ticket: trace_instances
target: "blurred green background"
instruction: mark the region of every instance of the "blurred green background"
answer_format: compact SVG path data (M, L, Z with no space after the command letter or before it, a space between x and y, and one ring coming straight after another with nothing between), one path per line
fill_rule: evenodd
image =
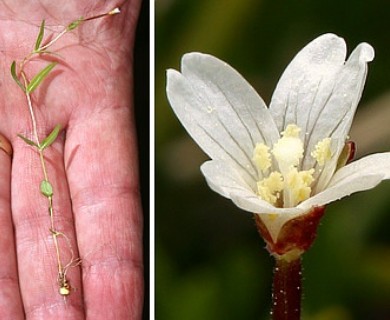
M333 32L345 38L350 52L359 42L367 41L376 49L376 59L369 65L369 76L351 136L357 143L360 158L364 154L388 150L390 145L390 40L388 22L390 2L357 0L353 1L331 0L324 1L294 0L158 0L156 4L156 111L155 115L156 125L156 318L161 320L222 319L269 319L273 262L255 228L252 217L209 189L198 168L207 158L182 128L169 106L165 94L165 69L170 68L178 69L181 57L185 52L196 51L210 53L226 61L240 72L258 91L267 103L283 70L297 52L310 41L322 33ZM304 256L304 285L303 318L313 320L390 319L390 182L385 182L373 190L357 194L328 206L314 245Z

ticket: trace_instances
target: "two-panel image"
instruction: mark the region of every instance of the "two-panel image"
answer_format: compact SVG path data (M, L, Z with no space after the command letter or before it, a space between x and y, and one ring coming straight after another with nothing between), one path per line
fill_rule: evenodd
M311 1L198 0L40 1L0 1L0 218L0 319L231 320L239 319L286 320L390 320L390 197L390 125L390 41L386 23L390 5L381 2Z

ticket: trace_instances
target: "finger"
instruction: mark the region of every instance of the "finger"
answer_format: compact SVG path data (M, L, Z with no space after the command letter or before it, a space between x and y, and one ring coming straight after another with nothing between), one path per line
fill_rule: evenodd
M21 300L18 282L18 278L14 238L13 225L11 211L10 187L11 183L11 163L12 147L6 138L0 134L0 257L1 261L0 268L0 319L24 319L23 307Z
M96 319L141 319L143 295L142 238L142 220L139 195L135 140L128 106L115 108L100 110L84 117L80 117L68 131L66 143L65 160L75 218L78 243L80 255L83 260L82 265L84 296L87 318Z
M43 179L42 170L38 152L19 138L14 144L12 191L12 205L15 227L20 287L25 311L27 319L52 319L57 318L84 319L81 292L80 272L74 267L67 273L73 287L79 288L64 301L63 297L59 294L57 281L58 271L56 252L52 235L50 231L51 225L47 198L40 193L40 183ZM69 194L63 166L63 140L61 136L56 142L45 151L45 156L48 176L54 190L53 201L55 229L66 234L72 248L76 248L73 220ZM64 237L58 237L62 262L64 266L70 258L70 253L67 241Z

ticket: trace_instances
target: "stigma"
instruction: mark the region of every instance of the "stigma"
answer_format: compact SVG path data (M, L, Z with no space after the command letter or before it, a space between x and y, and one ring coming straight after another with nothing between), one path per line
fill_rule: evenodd
M258 171L261 178L257 183L257 194L262 199L277 207L294 207L311 196L312 189L311 187L314 181L314 175L315 171L314 167L307 170L300 170L300 165L305 153L304 144L300 136L301 129L296 124L289 124L281 134L281 138L271 147L259 142L254 148L252 160ZM317 164L322 168L331 158L331 139L327 137L318 142L310 154L315 160Z

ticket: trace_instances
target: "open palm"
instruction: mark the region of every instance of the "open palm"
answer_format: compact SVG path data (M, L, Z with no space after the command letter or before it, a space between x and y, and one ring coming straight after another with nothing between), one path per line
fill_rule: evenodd
M110 11L119 4L114 1L45 1L10 0L0 2L0 133L9 139L13 148L13 158L0 150L0 319L137 319L141 318L143 284L142 277L142 219L139 199L137 159L132 104L132 51L135 26L141 1L129 1L121 5L121 14L87 22L63 37L52 48L58 55L45 55L35 58L26 65L25 72L30 79L50 61L58 61L56 67L32 95L39 136L43 139L58 123L64 128L55 142L45 151L48 173L54 190L53 203L56 228L67 236L59 239L66 263L70 258L70 247L82 261L79 267L69 269L68 277L72 287L71 293L65 300L58 293L57 277L58 273L55 249L50 230L50 219L47 210L47 199L40 194L39 185L43 178L37 151L16 135L21 134L32 139L32 127L25 96L13 80L9 70L13 60L20 61L32 50L42 19L46 21L46 35L54 34L80 16L86 17Z

